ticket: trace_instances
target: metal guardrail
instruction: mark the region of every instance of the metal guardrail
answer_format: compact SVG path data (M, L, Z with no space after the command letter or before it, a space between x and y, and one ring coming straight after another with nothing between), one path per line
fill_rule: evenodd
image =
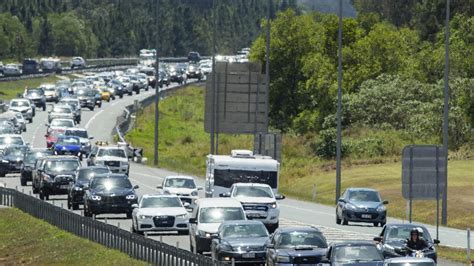
M17 208L35 217L43 220L75 235L103 245L109 248L115 249L125 253L133 258L147 262L154 265L175 266L208 266L215 265L210 258L181 249L140 235L134 234L126 230L79 215L57 206L20 192L15 189L0 187L0 205L8 206Z

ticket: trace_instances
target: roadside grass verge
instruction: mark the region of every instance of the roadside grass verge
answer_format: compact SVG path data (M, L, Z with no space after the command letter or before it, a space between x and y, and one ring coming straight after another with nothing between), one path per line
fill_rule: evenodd
M209 134L204 132L204 89L197 86L175 92L160 102L159 155L159 167L204 177L206 157L209 153ZM330 160L323 160L315 156L310 144L314 141L314 136L296 136L288 134L283 136L283 149L280 182L280 191L288 196L299 199L311 201L313 186L315 184L317 194L315 202L334 206L335 198L335 162ZM342 173L342 189L349 187L371 187L379 190L383 198L390 201L388 212L390 216L402 219L406 218L405 201L401 194L401 165L399 156L387 156L356 159L345 158L343 162ZM474 189L474 160L453 160L449 160L448 179L449 184L448 199L448 225L461 229L471 228L474 223L474 212L470 211L474 203L474 197L471 193ZM150 106L139 112L136 126L125 138L135 146L142 147L150 165L153 161L154 107ZM230 154L231 149L252 149L253 137L249 135L234 135L220 134L219 139L219 154ZM415 201L413 205L414 209L413 220L430 224L435 224L436 201Z
M16 98L18 93L23 93L25 87L37 87L44 83L55 83L59 78L55 75L49 75L51 76L37 78L17 80L18 81L0 81L0 99L7 100L14 98Z
M0 208L0 265L17 265L21 264L46 265L145 265L145 263L132 259L127 255L116 250L106 248L100 245L73 235L43 221L35 218L17 209L9 208Z
M440 246L436 247L438 253L438 257L441 257L449 260L463 263L466 265L471 265L470 261L468 261L467 256L467 250L463 249L446 247L444 246ZM474 250L471 249L471 255Z

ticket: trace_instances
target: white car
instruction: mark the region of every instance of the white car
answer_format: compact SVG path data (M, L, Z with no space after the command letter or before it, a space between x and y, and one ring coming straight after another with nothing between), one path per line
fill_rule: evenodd
M157 187L158 189L162 189L164 194L172 194L176 195L180 198L183 203L188 203L190 207L195 204L195 202L198 198L198 190L202 190L204 188L196 186L195 178L188 176L168 176L163 179L162 185Z
M83 68L87 65L86 64L85 60L81 57L74 57L71 61L70 65L71 69L78 68Z
M59 119L53 119L49 124L45 124L47 127L47 133L48 133L52 130L65 130L69 128L73 128L75 127L75 123L74 120L70 119L63 119L57 118Z
M8 108L9 111L20 112L26 120L27 119L31 124L33 121L33 107L29 99L14 99L10 101L9 110Z
M56 104L50 112L49 110L48 121L49 122L50 122L54 119L60 119L60 118L64 119L68 119L75 120L75 115L72 109L69 105L63 104Z
M23 117L22 113L18 112L14 112L15 115L19 125L23 132L26 132L27 130L26 123L27 123L25 118Z
M124 174L129 175L129 170L130 168L126 150L122 147L114 146L94 146L88 156L87 161L87 166L98 165L103 165L108 167L114 173L120 173Z
M139 234L143 234L146 231L176 231L180 234L187 235L189 232L189 215L179 198L175 195L144 195L141 199L139 205L131 205L135 208L132 213L132 231Z
M56 85L54 84L41 84L40 87L41 88L43 89L46 100L46 102L56 102L56 104L59 100L59 94L56 88Z
M216 234L221 223L225 221L238 220L247 220L244 211L240 202L234 199L228 198L229 199L215 198L204 198L198 200L189 221L190 225L190 251L201 254L204 252L209 252L211 251L210 247L212 239Z
M406 257L399 257L395 258L390 258L385 260L383 265L386 266L398 266L400 265L407 266L411 265L416 266L420 265L427 266L435 266L436 264L432 259L428 258L424 258Z
M274 195L272 188L268 184L254 183L236 183L231 186L230 192L222 194L219 196L233 198L241 202L247 218L254 220L258 220L265 224L269 231L272 232L278 228L280 211L279 207L276 201L286 198L281 195Z
M15 64L7 64L3 69L3 75L8 76L19 76L23 73L22 72L19 66Z

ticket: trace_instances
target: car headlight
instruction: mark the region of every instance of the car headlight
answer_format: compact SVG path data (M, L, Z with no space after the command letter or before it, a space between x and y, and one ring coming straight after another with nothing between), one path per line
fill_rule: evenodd
M350 203L349 203L345 205L345 209L346 208L350 210L355 210L358 208L356 206Z
M269 205L270 208L274 209L278 207L277 203L275 202L271 203Z
M121 162L121 165L124 166L128 166L129 164L130 163L123 161L125 162Z
M282 263L288 263L290 262L290 258L287 256L278 255L277 258L277 262Z
M384 205L380 205L377 209L377 212L382 212L386 211L386 207Z
M199 236L201 237L210 239L211 237L211 233L200 230L197 231Z
M27 112L27 113L31 113L32 111L32 109L28 109Z
M42 177L44 181L51 182L53 182L54 181L52 177L50 175L43 173Z
M150 215L138 215L138 217L137 215L138 219L151 219L154 217Z
M91 198L91 200L98 201L102 200L101 199L101 196L96 195L92 195Z
M219 246L220 249L224 251L231 251L233 250L232 246L228 243L225 242L221 242L221 244Z
M126 199L132 200L136 198L136 195L132 194L128 195L127 194Z
M192 191L191 194L191 196L198 196L198 192L196 191Z
M92 100L88 99L87 102L90 103L91 101Z
M76 191L81 191L84 190L80 187L75 186L74 189Z
M2 159L2 163L9 163L9 161L7 160Z
M183 214L179 215L176 215L176 218L187 218L188 216L188 214Z

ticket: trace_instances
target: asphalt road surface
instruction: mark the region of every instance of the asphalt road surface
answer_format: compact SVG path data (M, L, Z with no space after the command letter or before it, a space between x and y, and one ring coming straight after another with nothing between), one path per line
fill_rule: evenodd
M348 226L339 225L335 224L335 210L334 206L327 206L288 198L279 202L281 210L280 226L313 225L323 231L329 242L360 239L370 240L381 232L381 228L361 223L352 223ZM96 108L93 113L87 109L82 110L82 120L79 126L88 129L89 135L94 136L94 140L103 140L114 141L111 133L115 126L116 118L123 113L124 106L132 104L135 99L141 99L154 94L154 89L147 92L142 91L139 95L126 96L122 99L117 99L108 103L104 102L101 108ZM130 180L141 188L136 190L139 195L158 193L156 186L160 184L163 178L168 175L177 174L163 169L158 169L135 163L131 163ZM38 111L32 123L27 125L27 132L23 133L24 139L34 147L40 148L46 146L44 135L46 131L47 112ZM444 227L439 228L439 239L443 245L455 247L466 248L467 244L466 231ZM181 248L189 250L189 236L179 236L175 233L155 233L147 236L154 239L163 241L171 245L177 245ZM131 219L126 219L125 215L98 215L95 219L131 230ZM16 187L25 193L32 193L30 182L27 187L20 187L19 175L11 174L4 178L0 178L0 182L5 183L7 187ZM50 203L67 208L66 196L50 196ZM432 236L436 237L436 227L426 225ZM407 222L398 219L389 218L387 223L398 223ZM440 261L440 265L463 265L444 261ZM203 178L197 178L198 185L202 186L204 182ZM474 246L474 241L471 241L471 247ZM81 214L81 211L74 211Z

